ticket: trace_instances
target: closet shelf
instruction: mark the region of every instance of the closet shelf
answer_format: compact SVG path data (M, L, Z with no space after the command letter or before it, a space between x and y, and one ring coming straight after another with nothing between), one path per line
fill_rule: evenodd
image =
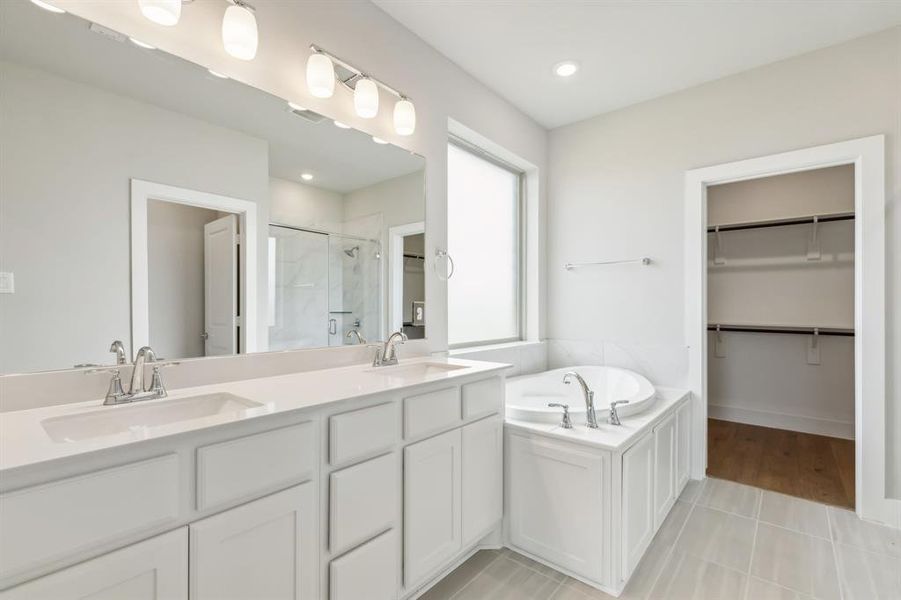
M854 213L831 213L831 214L803 217L791 218L753 222L731 223L707 226L707 233L721 232L786 226L804 224L813 224L815 221L821 223L839 221L854 220L855 216Z
M820 335L838 336L845 337L852 337L856 334L853 328L816 327L806 326L760 325L716 324L707 324L707 331L755 333L789 334L804 335L812 335L816 333Z

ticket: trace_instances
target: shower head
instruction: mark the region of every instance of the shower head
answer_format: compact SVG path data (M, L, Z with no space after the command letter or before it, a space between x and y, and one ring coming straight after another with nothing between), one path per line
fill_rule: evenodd
M359 250L359 246L355 246L353 247L348 249L344 249L344 253L348 256L352 258L355 258Z

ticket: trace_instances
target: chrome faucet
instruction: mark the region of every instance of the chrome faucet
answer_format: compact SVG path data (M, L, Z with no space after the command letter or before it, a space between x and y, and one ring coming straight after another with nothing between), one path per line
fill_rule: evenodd
M357 328L353 328L346 333L345 339L350 339L353 337L357 338L356 344L364 345L367 344L367 340Z
M111 367L88 369L85 373L109 372L113 374L108 391L105 397L104 405L113 405L148 400L166 398L167 392L163 384L160 371L162 367L168 367L181 364L177 362L170 362L158 364L153 364L151 383L149 387L145 389L144 380L144 367L147 362L156 363L156 355L150 347L144 346L136 354L129 391L123 389L119 367Z
M404 343L408 339L406 334L401 331L396 331L388 337L383 346L377 347L375 355L372 364L373 367L396 365L398 362L396 351L396 345Z
M128 363L126 351L123 342L119 340L115 340L110 347L109 352L116 354L116 364L122 366L120 365L125 365Z
M135 396L149 390L145 390L144 385L144 370L145 362L155 362L156 358L155 353L150 346L145 346L139 349L135 357L133 370L128 395Z
M567 385L571 383L571 379L575 378L579 384L585 399L586 407L586 412L587 426L592 429L599 429L594 403L594 392L590 390L587 384L580 374L574 371L566 372L563 378L563 383Z
M609 424L618 426L622 424L618 415L616 407L621 404L627 404L630 402L627 400L621 400L610 403Z

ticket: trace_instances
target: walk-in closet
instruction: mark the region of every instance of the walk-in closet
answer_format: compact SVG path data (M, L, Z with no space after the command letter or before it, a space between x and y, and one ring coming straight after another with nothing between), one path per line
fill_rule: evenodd
M854 168L852 164L712 186L708 190L708 264L707 275L708 355L708 475L848 508L854 508L854 306L855 274L854 239Z

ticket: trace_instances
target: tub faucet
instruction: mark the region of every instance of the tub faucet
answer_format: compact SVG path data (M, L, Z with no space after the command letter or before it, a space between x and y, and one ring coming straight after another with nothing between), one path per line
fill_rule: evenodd
M566 372L563 378L563 383L567 385L571 383L571 379L575 378L582 390L586 405L586 415L588 428L595 429L599 428L594 403L594 392L590 390L587 384L580 374L574 371Z

